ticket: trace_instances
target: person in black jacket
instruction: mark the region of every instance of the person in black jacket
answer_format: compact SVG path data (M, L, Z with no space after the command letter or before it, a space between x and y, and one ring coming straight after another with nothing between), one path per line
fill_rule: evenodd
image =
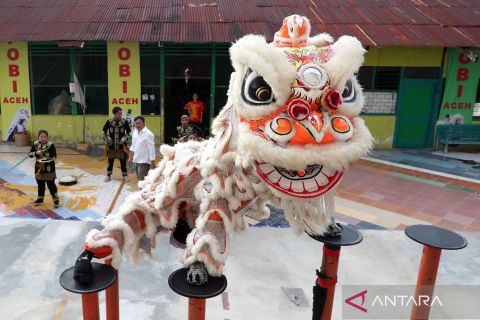
M40 130L38 134L38 139L32 146L29 153L29 157L36 159L35 164L35 176L38 186L38 198L32 203L35 205L43 204L45 192L45 184L47 185L53 200L55 209L59 207L59 198L56 185L55 186L56 173L55 168L56 150L54 144L48 141L48 132L45 130Z
M114 159L119 159L121 166L122 175L124 181L128 182L129 180L126 163L129 155L129 152L127 146L128 137L130 136L131 128L127 119L122 118L122 109L119 107L114 107L112 111L114 118L107 120L103 128L106 151L108 158L108 164L106 182L110 181L113 168Z

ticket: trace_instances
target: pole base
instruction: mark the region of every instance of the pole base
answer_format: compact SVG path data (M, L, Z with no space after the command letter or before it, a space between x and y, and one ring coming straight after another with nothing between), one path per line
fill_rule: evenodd
M446 229L435 226L429 225L412 225L405 228L405 232L408 237L417 242L434 248L449 250L458 250L463 248L467 246L467 242L465 238L459 234Z
M188 298L205 299L214 297L221 294L226 289L227 285L227 280L225 276L215 277L209 276L206 284L199 286L194 285L190 284L187 280L187 276L188 268L182 268L175 271L169 276L168 283L171 289L178 294Z
M319 235L314 235L308 234L311 238L318 241L330 246L334 246L338 247L345 246L350 246L355 245L361 242L363 238L362 234L356 229L350 226L345 225L341 225L343 230L341 234L337 236Z
M74 293L85 294L94 293L99 292L113 285L117 278L117 272L112 266L99 263L92 262L93 272L93 281L88 285L83 285L76 281L73 277L74 271L74 267L69 268L63 271L60 277L59 281L61 286L66 290Z

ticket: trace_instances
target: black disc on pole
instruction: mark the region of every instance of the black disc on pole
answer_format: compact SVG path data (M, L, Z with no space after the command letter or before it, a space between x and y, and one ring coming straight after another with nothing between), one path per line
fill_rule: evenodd
M345 225L341 225L342 230L343 229L341 234L337 236L319 235L314 235L308 234L310 237L327 245L336 246L348 246L355 245L361 242L363 238L362 234L356 229L350 226Z
M435 226L429 225L413 225L405 228L405 232L408 237L417 242L422 244L441 249L452 250L456 250L461 249L467 246L467 242L465 238L459 234L449 230Z
M187 281L187 276L188 268L182 268L175 271L169 276L168 283L171 289L175 292L185 297L192 298L205 299L214 297L222 293L226 289L227 285L227 280L225 276L216 277L208 276L208 283L199 286L191 284Z
M76 281L73 276L74 274L74 267L69 268L63 271L61 275L59 280L60 284L65 290L76 293L83 294L93 293L101 291L113 285L117 277L117 271L112 266L104 264L92 262L93 272L93 277L92 282L88 285L83 285Z

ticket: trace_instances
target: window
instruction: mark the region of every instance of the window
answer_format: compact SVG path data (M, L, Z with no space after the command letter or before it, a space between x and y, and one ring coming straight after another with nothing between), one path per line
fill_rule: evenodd
M161 73L160 66L160 53L157 47L149 48L151 47L141 47L140 65L141 79L141 113L144 115L160 115L160 77ZM148 53L144 52L148 50Z
M86 114L108 114L108 108L109 104L108 97L108 82L106 44L98 45L87 45L82 49L76 49L75 72L81 85L85 92L86 108ZM81 106L77 104L78 110L78 114L82 114Z
M53 47L49 48L50 53L40 51L45 48L32 47L31 67L32 81L33 109L36 114L62 114L69 115L72 113L71 106L71 99L69 91L70 69L70 62L68 53L65 49Z
M108 83L107 64L107 56L105 55L92 56L88 55L81 55L76 57L76 61L75 66L76 73L79 80L82 85L105 85Z
M108 86L93 86L85 85L85 97L86 107L85 114L108 114ZM77 104L79 111L78 109L78 114L82 114L81 106Z
M357 76L358 80L364 89L365 103L361 113L365 114L395 114L397 99L397 93L399 89L401 72L401 67L361 67Z
M403 77L406 79L437 79L439 76L440 72L440 68L436 67L405 67Z
M160 81L160 54L156 55L141 55L140 61L141 75L141 82L142 86L145 85L159 85Z
M34 87L33 89L35 109L35 114L56 114L71 115L71 101L69 93L69 87L58 87L44 86L42 87Z
M159 85L157 86L141 86L141 113L144 115L160 115L160 89Z
M376 67L375 74L375 79L374 90L383 90L398 91L400 82L401 67Z
M226 105L227 99L228 98L227 95L228 87L216 87L215 92L215 99L214 112L215 116L218 115L222 108Z
M220 85L228 86L229 84L231 74L234 70L231 63L230 57L227 55L217 55L216 58L216 83Z
M373 85L373 83L374 67L361 67L357 75L357 79L364 90L371 90Z
M220 54L216 56L216 81L214 107L214 113L216 116L225 105L227 101L227 94L231 73L234 71L229 57L227 54L226 48L225 50L225 54Z

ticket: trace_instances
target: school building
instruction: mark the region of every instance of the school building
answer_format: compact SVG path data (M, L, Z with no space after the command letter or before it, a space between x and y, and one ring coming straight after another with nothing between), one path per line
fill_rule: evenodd
M196 92L207 108L204 117L205 128L226 102L226 94L232 69L228 55L229 44L249 33L261 34L271 41L286 15L297 14L307 16L312 22L312 36L320 32L329 32L335 39L345 34L358 37L367 50L365 62L358 75L365 91L366 101L362 116L377 141L377 148L407 147L420 148L433 147L436 123L451 119L464 123L480 124L479 56L480 38L480 3L457 0L447 1L360 0L345 2L330 0L315 1L271 0L242 1L230 0L95 0L0 0L0 127L2 140L8 140L20 121L25 122L31 133L46 128L55 143L76 143L83 139L84 127L83 106L77 102L80 88L85 97L85 133L88 140L101 144L102 126L115 105L134 115L145 115L147 125L155 134L157 143L170 143L184 106Z

